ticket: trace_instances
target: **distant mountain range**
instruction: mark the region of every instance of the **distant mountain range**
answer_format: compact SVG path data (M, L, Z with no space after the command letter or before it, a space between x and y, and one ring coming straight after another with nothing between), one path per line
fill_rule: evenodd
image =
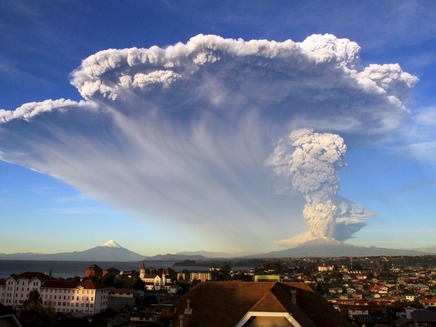
M424 255L429 253L415 250L394 249L382 248L373 246L369 247L357 246L348 244L332 239L318 238L301 244L295 247L288 249L279 251L275 251L257 255L249 256L251 258L273 258L296 257L335 257L350 256L354 257L377 256L381 255L388 256L411 256Z
M50 254L25 253L5 254L0 254L0 259L7 260L40 260L75 261L112 261L116 262L131 261L140 261L148 258L144 256L131 251L121 246L113 240L110 240L102 245L83 251L79 251Z
M436 245L432 245L434 246L429 246L417 248L416 250L427 253L432 254L436 254Z
M240 256L222 253L202 251L194 252L181 252L174 254L167 254L148 257L129 250L121 246L113 240L108 241L102 245L83 251L68 252L53 254L21 253L9 254L0 254L0 260L47 260L70 261L90 261L94 262L105 261L121 262L132 261L176 261L191 260L200 261L208 259L241 258L247 259L254 258L273 258L296 257L333 257L350 256L354 257L387 255L388 256L413 256L429 254L436 254L436 246L425 247L418 250L391 249L375 247L366 247L351 245L332 239L319 238L299 245L289 249L245 256Z

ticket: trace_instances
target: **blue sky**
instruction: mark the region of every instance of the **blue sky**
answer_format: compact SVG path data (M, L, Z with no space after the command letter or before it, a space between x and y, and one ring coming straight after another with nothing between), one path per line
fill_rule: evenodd
M359 213L347 211L345 223L337 226L335 237L355 245L406 248L435 245L436 169L436 100L434 76L436 72L436 4L432 1L137 1L5 1L0 3L0 109L4 109L3 116L27 103L45 103L40 110L37 104L30 105L35 115L26 120L16 112L17 118L0 122L0 253L29 252L53 253L86 249L113 239L125 247L145 255L182 251L264 252L286 248L288 240L306 236L307 224L302 212L307 194L293 184L284 192L282 184L296 176L280 176L264 161L294 128L313 128L312 139L337 133L348 147L342 159L347 165L338 169L340 190L331 199L359 205ZM150 89L139 79L124 90L113 89L112 75L125 76L133 72L108 68L110 57L122 58L123 52L110 50L81 65L83 60L103 50L128 48L147 49L156 46L178 66L171 80L159 75L164 68L155 71L153 77L168 84L170 91ZM227 39L268 40L266 47L274 48L271 42L291 40L312 53L317 63L291 66L304 55L292 47L288 65L272 59L273 50L258 61L266 70L254 70L240 53L253 50L252 44L232 43ZM324 59L320 51L310 48L327 41L322 37L302 42L312 34L335 35L329 40L339 46L341 39L348 39L347 59ZM193 55L188 41L199 34L213 34L222 38L213 40L199 37L193 41L207 57L197 57L211 66L196 76L184 62L183 55ZM155 119L137 111L142 105L175 110ZM377 81L377 74L385 74L383 94L372 90L364 77ZM359 88L345 83L354 79L354 72L359 72ZM238 107L238 102L259 107L256 111ZM280 68L294 78L281 82ZM271 94L283 100L274 108ZM399 63L401 70L396 70L382 65ZM224 110L225 105L238 113L237 118ZM140 66L137 72L149 72L150 66ZM68 99L67 104L44 100ZM353 48L360 58L349 58ZM313 94L327 98L322 102ZM220 46L231 50L221 53ZM219 47L210 50L211 42Z

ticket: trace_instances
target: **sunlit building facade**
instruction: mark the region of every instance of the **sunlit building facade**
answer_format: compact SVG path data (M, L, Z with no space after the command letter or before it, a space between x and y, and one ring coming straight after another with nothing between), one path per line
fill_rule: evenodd
M41 297L43 301L44 306L50 308L55 312L65 313L82 312L88 315L93 315L105 311L108 305L108 300L109 290L106 286L91 280L87 280L79 283L64 281L53 280L44 283L40 290Z
M6 306L10 306L14 309L20 310L23 306L25 300L28 299L30 292L34 290L38 291L44 307L50 308L54 312L66 313L81 312L87 315L93 315L105 311L108 306L108 302L109 288L102 284L89 280L78 282L63 281L54 279L47 275L42 273L32 272L27 272L0 281L0 303Z
M45 274L37 272L27 272L20 274L11 276L6 279L0 283L0 303L6 306L10 306L14 309L20 309L31 291L34 290L40 291L40 288L43 283L51 279L51 277Z

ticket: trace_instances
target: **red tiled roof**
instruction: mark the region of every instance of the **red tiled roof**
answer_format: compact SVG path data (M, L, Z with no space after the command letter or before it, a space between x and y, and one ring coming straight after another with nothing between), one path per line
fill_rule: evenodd
M60 280L50 280L45 282L44 282L41 287L44 288L60 288L64 289L75 288L79 285L79 282L75 282Z
M153 279L157 277L161 277L157 274L144 274L144 277L142 278Z
M342 317L327 301L316 293L305 283L248 282L247 282L201 282L182 297L177 308L177 316L184 315L183 322L183 327L199 327L203 326L218 327L234 326L250 311L290 313L302 326L345 326L352 326L349 322ZM184 314L187 304L187 300L190 300L191 314ZM293 301L291 291L296 291L296 297ZM175 326L180 326L177 318Z
M88 270L102 270L100 271L104 270L96 264L91 265L89 268L88 266Z
M101 283L94 281L90 279L88 279L80 283L80 286L84 287L86 289L101 289L108 288L107 286Z
M134 293L137 291L134 289L126 289L128 288L119 289L111 287L109 290L110 293L127 293L132 294L130 293Z
M60 280L50 280L43 283L42 287L45 288L77 288L81 286L82 287L86 289L99 289L106 288L108 287L103 284L98 282L96 282L89 279L81 282L75 282Z

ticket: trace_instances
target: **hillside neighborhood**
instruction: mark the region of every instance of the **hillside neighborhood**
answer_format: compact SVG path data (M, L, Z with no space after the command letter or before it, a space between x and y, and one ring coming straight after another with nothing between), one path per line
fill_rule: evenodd
M77 276L66 279L55 278L39 272L25 272L0 280L0 319L8 320L11 326L260 326L436 326L436 256L404 257L379 257L369 257L258 259L241 262L218 260L214 262L190 262L192 269L177 271L177 265L163 269L154 269L142 261L140 271L121 271L115 268L91 264L81 277ZM245 270L232 269L243 264L254 268Z

